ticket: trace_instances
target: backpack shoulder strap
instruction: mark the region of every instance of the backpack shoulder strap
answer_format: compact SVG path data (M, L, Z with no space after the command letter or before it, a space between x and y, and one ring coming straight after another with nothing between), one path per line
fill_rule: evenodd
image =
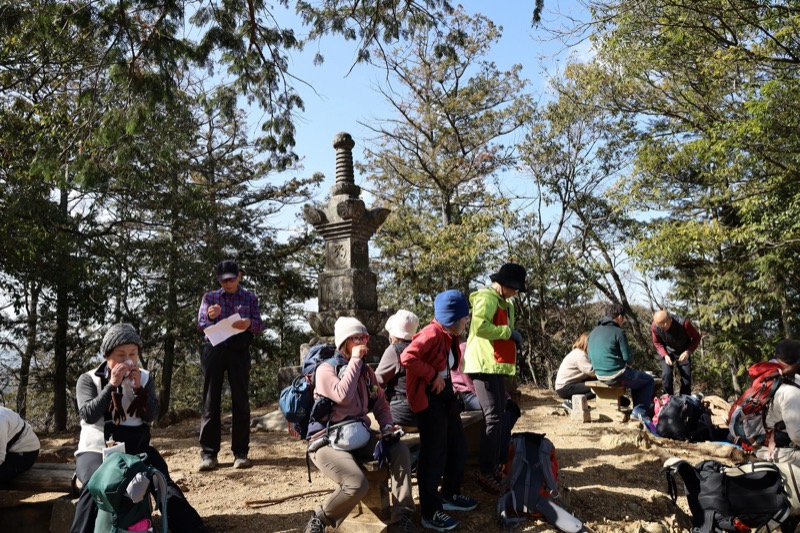
M150 473L152 478L152 482L158 496L159 505L158 507L161 513L162 533L168 533L168 517L167 506L168 502L167 497L167 483L166 478L162 472L151 466Z
M554 474L552 465L553 455L555 451L553 443L548 438L542 438L539 444L539 459L544 478L545 483L550 492L552 498L558 498L559 496L557 481Z

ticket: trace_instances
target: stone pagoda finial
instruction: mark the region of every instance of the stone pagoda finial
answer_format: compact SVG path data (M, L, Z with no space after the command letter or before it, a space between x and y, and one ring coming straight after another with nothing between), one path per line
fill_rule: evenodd
M338 133L335 138L333 145L336 150L336 182L331 188L331 195L326 205L320 208L309 205L304 205L304 219L316 229L325 241L326 261L324 271L319 275L318 312L309 313L309 324L320 337L333 335L335 320L341 316L352 316L358 319L365 325L373 337L382 330L387 312L378 310L377 299L377 276L369 270L369 241L391 211L385 208L367 209L360 197L361 188L354 183L352 148L356 145L349 133Z
M354 169L352 153L355 143L349 133L341 132L335 136L333 146L336 150L336 183L331 189L331 195L347 195L354 198L359 198L361 188L355 184L354 175Z

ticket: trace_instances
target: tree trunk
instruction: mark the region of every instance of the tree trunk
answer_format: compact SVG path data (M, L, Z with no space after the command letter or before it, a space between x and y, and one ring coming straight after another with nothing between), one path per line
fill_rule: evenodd
M170 408L170 397L175 357L175 349L176 341L175 336L176 326L174 317L177 310L177 295L171 279L169 284L168 305L167 329L164 341L164 355L161 378L159 397L159 419L168 413Z
M57 279L56 300L56 328L54 342L54 424L57 431L66 430L67 422L67 341L69 314L69 301L68 280L62 275ZM64 220L68 215L68 195L65 187L61 189L60 206Z
M41 288L39 284L35 282L30 282L30 299L28 309L26 340L26 346L21 358L19 383L17 392L16 407L16 411L22 418L26 418L27 414L27 394L30 372L30 364L37 347L38 308L38 304Z

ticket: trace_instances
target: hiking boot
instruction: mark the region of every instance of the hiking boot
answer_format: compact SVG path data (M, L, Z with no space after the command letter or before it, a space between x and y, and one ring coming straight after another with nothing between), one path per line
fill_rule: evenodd
M566 399L561 405L562 407L569 411L572 411L573 409L573 405L571 399Z
M218 465L218 461L216 457L212 456L201 457L201 461L198 467L198 472L210 471L216 469Z
M477 473L475 477L476 481L483 489L492 494L496 495L500 494L500 484L497 478L493 474L489 474Z
M238 469L243 469L252 467L252 461L245 455L237 456L234 461L233 468Z
M304 533L325 533L326 529L325 525L319 517L314 512L311 517L304 530Z
M450 497L446 496L442 496L442 506L444 511L470 511L476 508L478 503L476 499L457 494Z
M394 523L389 525L388 533L417 533L417 530L412 520L411 516L402 516L398 521Z
M458 527L459 522L442 511L436 511L431 519L422 518L421 522L423 527L427 529L432 529L436 531L443 532L450 531Z

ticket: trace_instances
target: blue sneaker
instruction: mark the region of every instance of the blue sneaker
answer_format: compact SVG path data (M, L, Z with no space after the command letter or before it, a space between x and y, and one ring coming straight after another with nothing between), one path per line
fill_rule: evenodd
M422 518L421 522L423 527L427 529L432 529L436 531L443 532L451 531L457 527L460 523L442 511L436 511L431 519Z
M643 422L649 421L651 419L647 416L647 412L644 406L638 405L632 409L630 417L634 419Z
M478 502L476 499L461 495L456 494L451 497L446 496L442 496L442 506L444 511L469 511L474 510L477 506Z

